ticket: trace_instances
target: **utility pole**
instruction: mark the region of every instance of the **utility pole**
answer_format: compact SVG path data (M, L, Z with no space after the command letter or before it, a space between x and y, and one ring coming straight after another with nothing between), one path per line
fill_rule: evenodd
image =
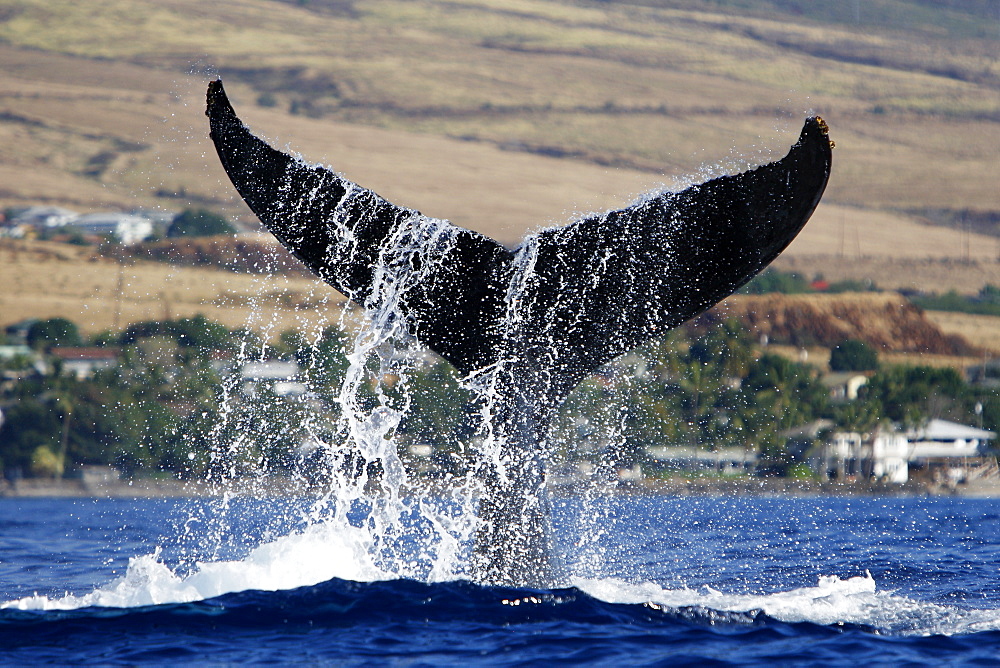
M120 328L120 321L122 300L123 284L123 266L120 257L118 260L118 270L117 287L115 293L115 304L113 318L113 324L112 331L117 333Z

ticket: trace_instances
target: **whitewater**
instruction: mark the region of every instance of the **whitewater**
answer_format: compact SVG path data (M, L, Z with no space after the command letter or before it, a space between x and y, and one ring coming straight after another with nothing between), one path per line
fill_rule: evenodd
M328 660L355 666L375 660L432 665L480 663L511 665L562 659L578 664L624 661L629 665L767 662L838 665L891 658L920 664L947 657L950 664L990 662L1000 648L1000 501L990 499L805 497L778 498L669 497L618 495L589 501L564 497L554 507L557 542L569 559L570 581L554 589L486 587L424 567L425 579L401 577L372 558L370 534L362 527L314 521L275 538L270 530L288 521L289 506L270 500L243 499L239 513L224 518L234 528L224 543L192 545L184 527L192 514L208 517L213 500L0 500L0 638L5 661L43 657L56 661L158 662L177 657L214 662ZM598 512L614 523L600 536L578 534L581 516Z
M470 574L477 497L482 491L474 470L431 485L403 470L392 435L409 408L408 374L423 358L390 309L409 279L385 272L380 301L390 310L377 313L355 338L339 403L342 414L334 439L314 438L325 465L326 481L311 497L280 497L260 486L257 493L233 493L254 487L227 467L240 443L217 442L214 497L191 500L132 500L0 499L0 662L153 664L179 660L220 663L321 661L360 666L374 662L404 665L530 665L541 661L599 665L613 661L630 665L856 664L859 660L931 663L946 655L951 664L993 662L1000 651L1000 500L945 498L773 497L682 497L647 495L598 480L582 488L551 489L553 551L565 576L548 589L478 585ZM488 431L473 451L482 461L497 457L497 444ZM382 266L409 266L413 246L402 242L400 256ZM236 388L223 388L223 420L238 400ZM427 219L423 231L448 243L442 227ZM375 386L369 401L358 400L359 390ZM381 474L357 463L381 462ZM385 377L400 379L392 389L380 384ZM488 376L467 380L488 388Z
M476 473L490 464L501 473L513 467L495 418L495 388L510 359L460 379L477 397L484 424L467 446L474 464L434 486L405 471L393 437L412 404L407 378L423 358L397 307L432 279L435 262L458 242L458 228L412 212L397 221L388 243L378 249L370 294L362 301L368 315L346 356L349 364L336 404L337 428L324 433L322 414L304 421L322 461L323 482L313 499L232 493L246 482L237 470L243 441L216 439L210 458L212 498L189 500L130 500L0 499L0 662L13 663L157 664L180 661L215 664L316 662L343 665L532 665L544 662L578 665L855 665L859 662L983 664L997 660L1000 649L1000 500L925 498L655 496L598 480L584 489L551 489L552 550L562 575L549 587L490 586L476 581L472 567L478 500L491 490ZM507 326L513 326L535 262L530 238L519 253L506 290ZM349 258L356 250L343 207L368 196L350 183L326 225L343 227L332 252ZM236 386L222 387L222 423L239 413ZM525 533L502 533L507 541L532 538ZM340 329L351 329L345 309Z

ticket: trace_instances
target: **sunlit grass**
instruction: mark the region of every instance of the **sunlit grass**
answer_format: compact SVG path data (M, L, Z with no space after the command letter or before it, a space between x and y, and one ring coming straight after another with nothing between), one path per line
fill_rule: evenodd
M982 139L995 132L1000 96L995 41L950 41L826 22L840 10L810 8L804 19L645 7L620 3L579 3L568 0L368 0L356 3L354 17L311 12L307 5L267 0L225 0L209 3L186 0L111 0L97 4L54 0L21 0L7 4L0 36L6 44L83 57L37 69L45 83L34 86L22 67L10 68L0 110L46 120L41 125L4 127L0 155L5 173L37 169L20 181L21 196L42 194L44 181L76 203L97 196L109 206L137 187L144 198L156 189L142 170L171 165L171 187L211 198L213 191L180 146L169 146L153 131L172 91L186 88L158 75L139 82L140 72L220 71L245 110L266 90L274 103L273 134L294 127L322 138L324 123L339 121L440 136L472 138L486 144L574 157L595 164L638 167L665 177L696 172L705 164L748 165L787 150L805 113L821 113L829 121L838 144L837 165L828 195L842 202L874 208L936 206L995 208L996 159ZM80 176L93 156L109 150L120 152L101 182ZM100 79L95 72L128 61L137 68ZM203 116L189 108L192 137L203 139ZM149 147L129 156L115 148L121 141L147 143ZM316 79L335 83L335 91L314 89ZM897 5L885 0L878 11L896 11ZM297 124L303 114L317 118L313 124ZM310 105L298 118L288 111ZM200 106L199 91L187 103Z

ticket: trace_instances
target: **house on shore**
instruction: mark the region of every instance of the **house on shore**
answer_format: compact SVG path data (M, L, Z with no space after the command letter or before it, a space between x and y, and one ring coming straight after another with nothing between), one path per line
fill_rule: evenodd
M271 394L275 396L289 398L301 397L307 393L307 387L298 378L300 370L298 365L295 361L273 360L244 362L237 370L239 375L241 392L245 398L252 399L262 395Z
M871 373L861 372L831 372L823 375L819 381L828 389L830 398L835 402L853 401L857 399L861 388L867 384Z
M91 377L98 371L105 369L117 367L119 363L119 350L112 348L90 347L58 347L50 349L49 354L61 364L63 373L73 375L79 380L84 380Z
M39 318L28 318L8 325L5 329L5 334L10 344L21 345L26 345L29 333L33 325L39 322Z
M129 245L145 240L153 234L154 229L152 221L145 217L122 213L110 212L108 213L94 213L80 216L68 224L84 233L102 236L114 235L123 245Z
M985 430L941 419L931 419L924 426L906 431L906 436L910 443L910 461L916 461L940 458L972 457L984 454L991 441L997 437L995 432Z
M79 218L79 214L75 211L55 206L32 206L20 212L8 222L13 225L28 225L35 228L57 228L71 223Z
M794 437L803 444L800 449L806 456L811 468L825 479L847 481L863 479L902 484L915 475L941 483L958 484L974 478L997 474L996 458L988 455L990 444L997 435L993 432L935 418L919 428L902 431L892 425L882 425L867 434L835 429L831 421L818 421L795 430Z
M953 488L960 484L967 484L973 481L1000 476L996 457L988 454L991 443L996 437L995 432L940 419L932 419L921 427L909 430L906 434L909 444L909 462L912 470L917 471L937 484Z
M867 434L839 431L833 432L823 444L813 468L826 478L841 481L863 479L899 484L906 483L909 479L908 451L909 445L905 435L890 428L879 428Z
M645 449L652 460L651 467L663 471L694 472L712 472L723 475L738 475L752 472L757 463L757 453L752 449L736 447L727 447L710 450L697 447L681 446L653 446Z
M989 389L995 389L1000 388L1000 359L985 359L979 364L966 368L965 373L965 378L970 384Z

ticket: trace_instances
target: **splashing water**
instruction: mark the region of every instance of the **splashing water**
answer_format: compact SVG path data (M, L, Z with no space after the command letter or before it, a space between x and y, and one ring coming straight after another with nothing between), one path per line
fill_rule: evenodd
M369 583L403 578L436 584L466 577L470 542L475 530L475 501L481 490L472 471L432 490L423 481L407 473L397 453L395 435L411 403L408 375L423 359L393 308L403 294L421 281L420 267L429 267L451 242L449 227L429 218L411 222L381 259L376 296L369 305L371 316L357 334L347 357L349 365L336 400L341 413L335 438L328 438L319 427L322 416L309 416L305 423L324 456L326 483L309 501L277 510L288 530L263 531L256 540L230 536L228 524L241 496L231 490L239 478L236 468L222 468L213 480L221 494L191 513L181 532L180 540L201 545L180 550L180 557L167 558L163 550L131 558L123 576L86 594L34 595L0 604L0 608L16 610L71 610L95 606L125 608L200 601L248 589L271 591L308 587L335 579ZM589 486L578 500L582 507L564 528L563 547L572 552L574 573L567 584L608 604L640 604L653 611L694 609L697 619L736 624L752 623L758 613L786 623L857 624L909 635L956 634L1000 629L996 611L947 606L879 590L872 575L845 579L819 575L815 585L788 587L767 593L730 593L708 585L669 587L644 580L641 572L623 579L606 561L622 559L604 552L617 514L599 499L604 490L597 484ZM490 392L498 369L491 369L465 381L482 399L485 418L491 416ZM494 461L499 457L498 439L486 427L475 452L481 460ZM519 259L524 270L512 279L509 295L514 304L534 260L528 251ZM229 462L242 442L218 442L214 455L219 462ZM503 606L538 606L546 599L521 594L502 599ZM604 421L604 439L616 439L613 409ZM399 378L392 388L382 381ZM339 324L350 326L346 312ZM224 400L236 402L231 391Z
M265 490L246 484L245 472L236 465L248 441L240 437L225 439L237 400L232 384L224 385L222 420L216 427L210 480L219 499L192 513L179 538L192 545L177 559L166 559L161 550L131 559L122 577L89 593L57 597L33 595L1 604L1 608L65 610L92 606L131 607L203 600L239 590L286 590L336 579L371 582L404 578L434 583L469 577L469 546L476 529L476 501L484 488L475 471L484 462L504 471L502 435L495 430L497 386L509 360L504 360L461 381L479 400L482 430L468 447L478 461L465 472L433 487L407 472L397 450L397 433L412 403L409 375L424 359L397 311L401 298L427 280L438 258L454 245L457 227L415 214L398 222L374 265L373 291L364 305L368 314L347 355L348 366L335 404L338 414L335 430L326 429L327 416L310 413L302 424L323 459L323 486L310 489L310 503L287 508L288 531L239 544L244 549L228 550L226 521L241 486L255 493ZM818 576L817 585L756 594L729 594L709 586L668 588L634 577L627 579L607 576L605 544L614 515L598 498L607 490L596 483L587 488L564 546L573 551L574 574L568 583L604 602L645 605L652 609L696 607L735 613L757 611L786 622L871 624L916 635L1000 629L995 612L948 608L877 590L873 577ZM504 328L517 332L525 311L521 304L535 267L537 245L530 236L517 252L506 290ZM344 225L339 246L332 253L352 254L355 241ZM611 415L604 438L611 443L622 437ZM535 598L504 599L504 605L534 605ZM342 207L367 193L360 189L344 196ZM342 329L352 329L351 314L344 310L339 323Z
M181 557L174 569L165 564L160 551L131 559L124 577L85 596L30 597L5 605L18 608L69 609L94 605L121 607L199 600L246 589L277 590L309 585L335 578L363 581L402 577L430 581L452 580L463 574L467 546L475 526L474 499L478 490L471 475L432 497L422 482L408 475L397 453L395 435L412 402L407 374L425 359L395 311L401 296L424 280L438 253L447 252L455 228L440 221L417 215L400 223L376 264L375 289L366 307L368 314L347 355L348 366L335 404L339 417L335 430L323 429L330 418L312 411L302 426L321 455L323 485L308 492L315 496L311 504L288 509L290 524L299 526L289 534L262 543L238 559L220 558L232 541L226 524L243 489L253 494L266 493L266 477L247 479L244 465L252 439L237 416L238 392L236 375L223 383L221 420L212 427L209 481L216 500L192 510L180 531ZM244 346L241 359L256 359L260 352ZM339 327L351 329L350 312L343 310ZM344 234L344 245L350 246L350 235Z
M240 558L225 558L241 538L231 536L227 523L241 494L268 494L267 461L253 451L252 430L261 425L238 415L240 402L237 373L224 380L221 390L221 419L210 428L209 440L213 445L207 477L215 501L192 509L177 536L163 539L180 541L178 564L167 566L160 551L131 559L125 577L86 596L69 596L56 600L33 596L12 604L16 607L73 608L93 605L122 607L198 600L245 589L286 589L338 578L365 581L404 577L433 583L468 576L470 544L477 528L476 503L484 488L477 474L485 462L504 473L503 435L495 430L497 384L512 360L503 360L460 381L478 400L482 431L464 447L480 462L430 489L427 482L407 473L397 451L396 433L412 405L411 373L427 356L410 335L397 307L406 294L428 280L436 262L453 247L458 227L416 213L398 222L374 265L373 289L364 307L366 315L346 355L347 367L333 407L338 415L334 430L321 407L306 414L301 426L320 455L322 485L303 485L313 497L311 504L288 509L288 523L296 527L287 535L268 538ZM515 332L524 311L520 302L533 272L537 249L530 236L517 252L507 288L505 328ZM339 247L330 249L332 255L354 253L352 233L338 221L342 213L335 211L329 224L342 227ZM245 342L237 361L257 359L264 353ZM350 309L342 309L338 324L342 330L355 329ZM595 533L605 529L592 513L579 526ZM350 207L353 198L371 196L359 188L346 194L340 206ZM258 464L256 477L247 465ZM577 544L589 543L586 535Z

